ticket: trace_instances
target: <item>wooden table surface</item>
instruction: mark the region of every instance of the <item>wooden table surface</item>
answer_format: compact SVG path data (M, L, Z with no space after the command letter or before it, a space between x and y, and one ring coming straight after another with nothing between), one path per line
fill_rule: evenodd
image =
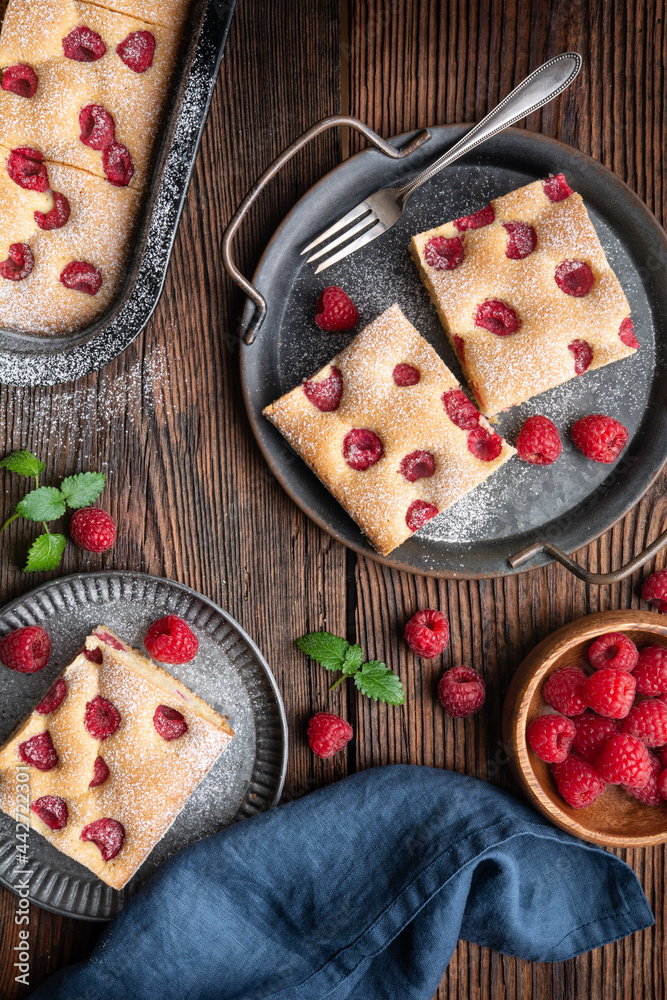
M236 617L264 652L276 675L286 706L291 740L285 797L297 797L358 769L401 761L453 769L513 788L501 744L501 704L509 679L523 656L552 629L592 611L637 606L640 574L612 587L588 589L556 565L500 580L443 582L389 571L352 553L308 521L267 473L240 400L236 330L243 299L222 270L219 246L226 224L251 183L285 145L323 116L344 111L359 116L385 137L430 124L476 121L531 70L558 52L573 49L583 54L584 70L565 96L528 120L527 126L580 148L622 176L664 224L666 5L663 1L422 0L239 0L161 303L149 325L124 354L100 372L61 388L0 389L0 428L4 450L31 448L48 463L48 479L89 469L105 469L110 483L102 501L119 523L119 541L105 556L87 555L69 545L61 571L133 569L174 578L211 597ZM620 852L638 873L656 917L656 927L563 964L530 964L461 942L436 995L440 998L595 998L635 1000L664 997L667 984L664 920L665 848ZM322 627L346 636L402 674L409 696L403 709L389 709L356 696L353 686L329 693L323 669L311 666L293 645L296 636ZM265 195L238 240L240 264L250 273L271 233L298 196L350 151L350 139L331 132L294 160ZM661 532L667 507L664 476L622 523L577 555L580 563L601 571L617 567ZM88 955L102 928L31 908L32 988L55 970ZM466 721L446 718L433 695L443 667L468 662L487 677L486 708ZM450 618L452 638L443 660L422 662L410 656L400 636L406 618L422 606L440 607ZM306 720L320 708L338 712L351 721L356 738L332 766L313 757L305 738ZM16 522L1 537L0 600L8 600L44 579L21 574L27 536ZM14 895L0 891L1 997L24 997L28 991L13 984ZM16 478L3 473L4 511L10 511L24 488Z

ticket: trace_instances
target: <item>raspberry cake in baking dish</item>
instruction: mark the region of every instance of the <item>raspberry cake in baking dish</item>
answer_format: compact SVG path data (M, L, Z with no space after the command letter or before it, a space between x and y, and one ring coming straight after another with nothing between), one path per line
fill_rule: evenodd
M262 413L274 424L358 524L381 555L388 554L422 526L489 477L515 453L493 429L461 390L458 382L432 348L406 318L395 304L360 332L326 367L266 408Z
M477 212L413 237L410 251L483 413L490 416L586 372L634 354L638 346L625 294L606 257L580 195L572 191L562 174L524 186L496 199Z
M175 678L137 652L102 625L86 641L84 651L75 657L29 716L0 749L0 808L12 816L16 815L17 776L21 770L30 769L30 824L59 850L86 866L107 884L118 890L131 878L183 808L186 801L234 735L227 723L209 706Z

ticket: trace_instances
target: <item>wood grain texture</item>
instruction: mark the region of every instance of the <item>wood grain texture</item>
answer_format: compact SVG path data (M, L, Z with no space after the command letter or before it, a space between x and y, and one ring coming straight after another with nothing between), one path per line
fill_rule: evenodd
M319 118L349 110L386 136L425 125L476 120L544 59L570 48L582 52L585 69L565 97L532 116L527 125L580 147L621 175L665 222L665 1L520 0L241 0L233 22L219 81L160 307L142 335L117 361L77 384L50 389L0 389L0 430L4 451L27 446L47 457L49 478L95 467L109 471L109 488L102 500L121 525L117 546L102 558L68 550L62 572L108 567L140 569L186 582L226 607L255 639L272 665L286 703L291 739L286 797L296 797L357 768L402 761L452 768L513 789L501 733L501 704L513 671L527 652L553 629L591 611L638 606L638 575L612 587L589 590L556 565L503 580L472 582L433 581L391 571L348 552L305 519L267 472L246 422L239 390L236 329L243 299L223 274L218 246L226 224L251 183L283 147ZM438 1000L541 1000L545 998L656 1000L665 996L667 973L664 945L664 848L624 852L642 881L656 916L656 927L567 963L532 965L461 942L438 991ZM366 651L402 673L409 699L402 711L371 704L340 687L330 695L323 672L295 650L294 637L321 626L359 640ZM268 238L292 202L339 159L347 144L330 132L290 164L257 205L236 246L239 265L250 274ZM667 511L667 485L664 476L621 524L577 556L584 565L603 572L619 565L662 531ZM32 909L32 984L90 952L100 928ZM462 661L483 671L489 688L486 706L476 717L456 721L444 716L434 694L442 668ZM453 636L443 659L426 663L411 657L400 637L406 618L421 606L439 606L450 618ZM333 767L312 757L304 737L306 718L321 707L342 713L355 726L356 738ZM42 578L26 579L20 571L26 538L16 523L1 538L0 601L8 600ZM13 987L14 897L0 893L0 996L15 1000L28 992ZM7 511L23 492L21 484L3 473L4 506Z

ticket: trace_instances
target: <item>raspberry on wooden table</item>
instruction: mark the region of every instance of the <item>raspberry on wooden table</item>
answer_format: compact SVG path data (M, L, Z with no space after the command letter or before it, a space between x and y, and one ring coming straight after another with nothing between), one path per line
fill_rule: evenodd
M34 673L44 668L48 664L51 648L51 642L48 634L41 626L26 626L11 631L0 640L0 661L9 668L21 673Z
M437 657L446 647L449 636L449 621L443 613L435 609L425 609L417 612L407 623L405 629L405 638L409 647L415 655L427 659Z
M581 757L591 763L595 763L598 755L602 748L611 736L618 734L620 726L616 720L602 717L589 710L573 720L576 728L576 734L571 748Z
M605 667L633 672L638 662L639 654L637 647L626 635L620 632L613 632L601 635L591 645L588 651L588 657L591 664L597 669Z
M616 460L627 443L629 435L627 429L618 421L604 414L591 414L580 419L573 425L571 433L572 439L575 445L588 459L602 463L609 464Z
M589 762L571 755L561 763L552 764L552 773L560 793L567 803L574 808L584 808L588 806L600 796L606 787L605 780L597 769Z
M347 293L340 286L328 286L321 294L316 302L315 323L324 331L347 331L353 328L359 320L359 312Z
M68 808L65 800L60 797L51 795L44 795L31 803L30 809L52 830L60 830L66 827L68 819Z
M468 716L478 711L485 701L485 681L478 672L467 666L462 665L451 668L444 673L438 685L438 696L441 703L449 715L456 718Z
M561 763L568 757L576 732L575 724L571 719L559 714L545 714L534 718L526 729L526 738L533 751L543 760L550 763Z
M125 837L125 830L122 824L114 819L106 817L95 820L83 828L79 838L84 841L91 841L97 845L104 861L112 860L119 852L123 845Z
M196 656L198 649L198 639L184 620L177 615L168 615L151 623L143 643L151 656L160 663L179 664L190 662Z
M567 665L557 669L550 674L543 687L542 693L545 700L550 705L558 712L566 716L578 716L586 710L587 704L583 694L583 686L586 680L586 675L581 668L573 665Z
M642 588L642 599L658 609L662 613L667 613L667 570L663 569L655 572L644 581Z
M661 747L667 744L667 704L657 698L645 700L633 706L621 725L621 731L632 735L638 738L648 747Z
M353 730L347 721L331 713L318 712L309 720L307 734L309 744L313 752L322 759L327 759L343 749L353 736Z
M556 461L562 450L562 444L558 430L553 422L543 415L536 415L528 418L523 425L516 440L516 446L519 457L530 464L541 465L549 465Z
M659 646L647 646L642 649L634 673L637 688L637 692L651 696L667 694L667 647Z
M650 756L646 747L637 737L624 733L620 733L611 737L605 744L597 758L597 766L604 779L609 783L627 785L637 788L642 788L650 778Z
M659 788L659 779L663 769L660 760L653 754L649 754L650 762L650 773L648 781L643 787L637 788L630 785L623 785L624 790L629 794L645 805L654 806L661 805L664 800Z
M116 526L112 517L105 511L98 508L88 507L75 511L70 521L70 534L74 542L86 551L99 553L109 550L116 540Z
M630 710L634 699L636 688L636 683L633 675L623 670L617 670L612 667L603 667L595 672L592 676L588 677L583 687L583 694L588 703L589 707L602 716L620 719L625 718Z

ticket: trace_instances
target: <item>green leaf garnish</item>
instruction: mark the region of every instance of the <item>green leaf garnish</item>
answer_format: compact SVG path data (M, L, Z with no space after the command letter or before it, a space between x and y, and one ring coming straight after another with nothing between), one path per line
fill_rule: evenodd
M39 487L26 495L18 504L16 510L19 515L33 521L45 522L59 518L65 513L66 507L62 493L56 487Z
M60 490L69 507L73 509L78 509L89 506L98 498L104 489L106 478L104 473L98 472L87 472L65 478L62 482Z
M345 640L331 633L323 631L306 634L297 640L297 644L302 651L322 665L328 670L341 670L349 643Z
M66 536L59 534L44 533L36 538L29 550L27 561L24 572L32 571L41 572L53 570L58 566L67 542Z
M12 453L0 461L0 468L5 468L20 475L35 477L39 476L45 469L46 465L37 459L34 454L26 450L19 450Z
M360 644L351 644L339 637L327 632L318 632L309 634L297 639L297 644L306 654L330 670L340 670L343 675L330 686L333 691L346 677L353 677L356 686L361 693L374 699L396 706L402 705L405 701L406 693L400 678L386 667L384 663L374 660L363 663L363 652Z
M356 673L363 661L363 651L358 643L353 645L349 645L346 651L341 669L346 676L350 676Z
M379 661L368 661L354 676L355 685L364 695L387 703L396 706L402 705L405 701L405 689L399 677L387 668L385 664Z

